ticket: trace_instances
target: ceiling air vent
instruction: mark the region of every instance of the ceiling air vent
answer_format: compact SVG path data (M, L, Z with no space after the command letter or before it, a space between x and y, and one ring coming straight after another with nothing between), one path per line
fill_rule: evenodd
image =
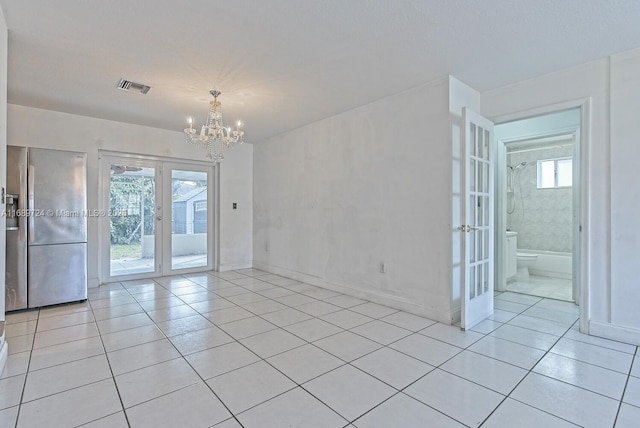
M150 91L151 87L146 85L122 79L121 78L116 87L121 90L140 93L140 94L145 95Z

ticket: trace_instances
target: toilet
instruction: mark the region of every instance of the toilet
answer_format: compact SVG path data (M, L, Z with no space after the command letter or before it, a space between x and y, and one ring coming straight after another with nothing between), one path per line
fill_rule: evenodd
M517 277L524 278L529 278L529 268L533 267L537 261L538 255L533 253L529 253L517 252Z

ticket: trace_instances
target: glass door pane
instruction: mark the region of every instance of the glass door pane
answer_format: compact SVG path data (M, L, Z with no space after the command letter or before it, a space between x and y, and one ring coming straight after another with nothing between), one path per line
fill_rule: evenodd
M156 199L155 195L156 179L156 171L154 167L136 165L135 161L129 163L111 162L109 173L109 209L110 243L109 271L111 277L156 272L155 229L155 219Z
M209 243L209 216L210 204L208 198L208 173L203 171L196 171L184 169L171 169L171 269L174 270L207 267L209 263L208 251Z

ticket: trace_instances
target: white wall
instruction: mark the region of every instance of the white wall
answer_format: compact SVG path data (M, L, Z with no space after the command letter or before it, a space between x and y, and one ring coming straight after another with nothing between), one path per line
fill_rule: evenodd
M250 144L242 144L234 147L225 155L225 159L220 163L220 194L219 198L220 208L220 221L219 240L220 244L219 265L220 270L227 270L251 267L253 263L253 154L254 146ZM237 208L232 208L235 201Z
M6 189L6 161L7 121L7 64L8 42L8 31L2 9L0 7L0 188ZM4 330L5 310L5 253L6 245L5 216L0 216L0 375L5 367L8 350L8 346L5 340ZM5 208L3 200L2 207L3 210Z
M640 342L640 275L638 269L638 258L640 254L640 139L638 129L638 115L640 111L640 49L611 57L611 244L611 324L635 330L637 342Z
M640 49L595 61L530 80L521 82L482 94L482 111L485 116L495 119L514 116L515 112L536 111L546 106L590 98L589 111L590 135L582 136L584 165L582 191L584 208L583 236L583 278L589 286L588 302L589 332L592 334L640 343L640 319L637 315L637 309L640 305L640 295L635 267L640 249L640 231L635 226L640 205L640 190L634 184L640 181L638 174L638 143L634 126L640 106Z
M182 133L153 128L10 104L8 112L8 143L12 145L88 152L88 209L99 209L99 165L98 150L104 150L200 161L205 159L202 151L184 141ZM252 235L251 226L252 212L251 208L252 162L252 145L244 144L229 151L220 169L220 259L226 262L220 266L250 266ZM88 219L88 274L90 287L100 283L99 219L95 217ZM244 210L236 210L232 215L231 204L221 203L230 198L237 198L245 201Z
M451 322L451 187L451 141L448 103L449 79L444 78L420 87L363 106L255 144L254 171L254 266L319 285L401 308L445 322ZM386 273L380 273L380 263L385 263Z

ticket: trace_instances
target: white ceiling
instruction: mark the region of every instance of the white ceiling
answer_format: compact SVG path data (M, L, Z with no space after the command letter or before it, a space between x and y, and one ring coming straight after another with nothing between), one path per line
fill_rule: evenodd
M227 122L239 117L246 121L246 141L254 142L450 74L482 91L640 46L640 0L627 0L188 0L0 0L9 29L9 102L17 104L181 131L189 114L201 125L206 114L210 88L222 90L221 100ZM114 89L120 77L152 86L151 92L144 96Z

